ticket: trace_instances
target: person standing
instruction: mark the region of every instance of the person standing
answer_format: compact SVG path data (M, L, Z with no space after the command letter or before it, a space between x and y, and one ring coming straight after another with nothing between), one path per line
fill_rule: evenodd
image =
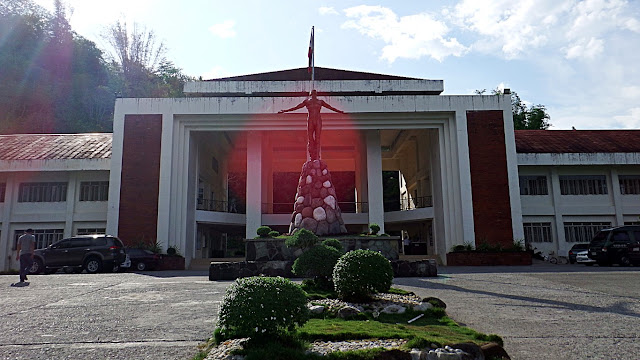
M20 262L20 283L23 283L28 280L27 275L32 265L33 261L34 252L35 246L35 239L32 229L27 229L23 235L19 237L17 245L17 258Z

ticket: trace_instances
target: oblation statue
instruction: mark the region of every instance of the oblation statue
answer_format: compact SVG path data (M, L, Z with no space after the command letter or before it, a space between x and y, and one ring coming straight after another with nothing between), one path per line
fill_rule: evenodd
M317 98L317 92L314 88L306 99L299 104L289 109L281 110L277 113L280 114L296 110L306 106L308 112L307 127L307 150L311 160L320 160L321 135L322 129L321 109L324 107L338 113L344 113L344 112L333 107L324 101Z
M298 183L294 206L289 231L290 235L303 228L308 230L319 236L343 234L347 232L341 213L332 179L326 162L320 159L320 149L322 122L320 113L323 106L338 113L345 113L342 111L334 108L322 100L318 99L316 90L312 90L309 97L297 105L289 109L279 111L280 114L306 107L308 111L307 128L307 148L309 159L303 165Z

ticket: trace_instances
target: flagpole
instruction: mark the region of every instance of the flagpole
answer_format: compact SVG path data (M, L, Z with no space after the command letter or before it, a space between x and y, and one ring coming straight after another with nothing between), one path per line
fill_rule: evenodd
M311 34L312 50L311 58L312 72L312 91L315 87L315 67L314 63L315 57L315 53L314 34L314 26L312 26Z

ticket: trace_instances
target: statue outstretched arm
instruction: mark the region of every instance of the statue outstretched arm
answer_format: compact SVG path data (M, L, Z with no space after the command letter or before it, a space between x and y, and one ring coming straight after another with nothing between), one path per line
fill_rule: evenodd
M344 114L346 112L337 109L333 107L327 103L323 101L322 102L322 106L323 106L335 112Z
M278 111L278 115L279 114L296 110L301 108L305 106L305 101L303 101L303 102L289 109L282 110Z

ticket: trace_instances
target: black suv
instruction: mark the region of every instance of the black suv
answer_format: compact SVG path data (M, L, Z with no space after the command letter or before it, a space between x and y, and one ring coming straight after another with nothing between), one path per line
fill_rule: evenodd
M604 229L596 234L590 243L589 248L588 256L596 261L599 265L604 266L615 263L625 267L633 263L640 263L640 226L621 226L613 228Z
M89 273L94 273L101 272L103 269L109 271L117 271L119 266L126 259L126 253L122 242L117 237L106 235L84 235L61 240L43 249L39 249L34 252L34 262L30 272L35 273L52 273L61 268L70 269L80 272L84 269Z

